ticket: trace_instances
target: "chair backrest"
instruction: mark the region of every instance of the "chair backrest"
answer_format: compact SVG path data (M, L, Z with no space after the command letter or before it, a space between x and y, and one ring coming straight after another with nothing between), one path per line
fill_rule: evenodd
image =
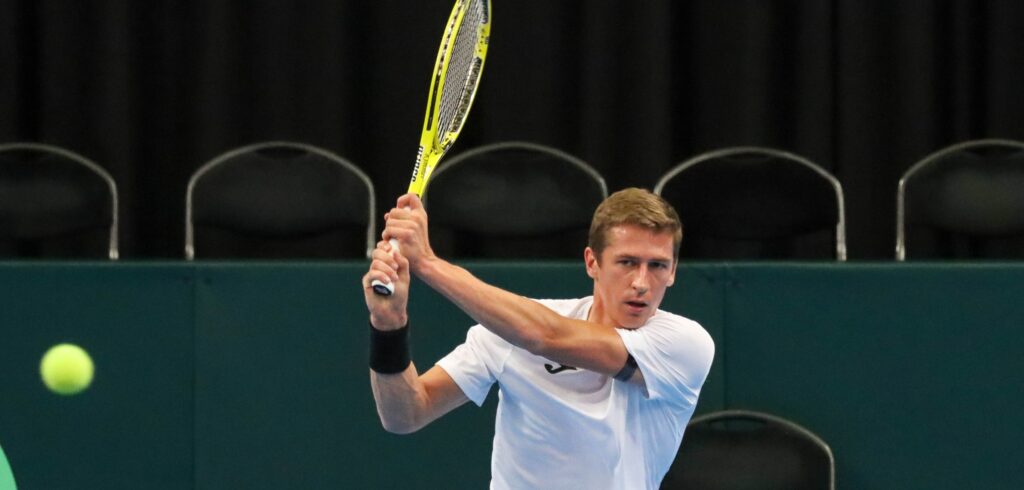
M453 258L540 259L581 258L586 244L591 219L598 204L608 195L607 186L599 173L581 159L547 146L524 142L504 142L472 149L444 161L433 174L424 195L424 202L430 213L432 246L439 254Z
M835 461L830 447L819 437L807 429L789 420L765 413L743 410L726 410L694 418L689 423L675 461L663 480L661 489L740 490L764 490L768 489L791 490L831 490L835 488Z
M105 257L115 261L118 257L118 196L116 184L108 172L92 161L76 153L56 146L34 143L0 144L0 256L19 258L92 258Z
M912 254L912 258L953 259L1024 259L1024 142L996 139L986 139L965 142L947 147L929 155L912 166L900 179L897 192L896 259L902 261Z
M367 258L375 245L375 192L369 177L352 163L329 151L310 145L291 142L273 141L254 144L228 151L208 162L194 172L188 183L185 202L185 257L189 260L196 258Z
M693 259L823 259L846 260L845 211L843 192L839 181L827 171L804 157L775 149L759 147L734 147L704 153L678 164L660 178L654 190L676 208L684 227L684 237L680 252L681 257Z

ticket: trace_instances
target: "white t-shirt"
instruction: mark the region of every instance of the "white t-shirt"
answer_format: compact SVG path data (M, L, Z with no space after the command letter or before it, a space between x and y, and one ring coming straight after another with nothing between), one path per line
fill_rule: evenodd
M699 324L681 316L658 310L646 324L636 330L616 329L644 376L646 389L595 372L563 366L512 345L478 324L468 331L466 342L436 363L450 375L469 399L481 406L494 382L500 386L491 467L491 489L657 489L674 459L715 353L712 339ZM592 297L569 300L540 300L542 304L567 317L586 320L593 301Z

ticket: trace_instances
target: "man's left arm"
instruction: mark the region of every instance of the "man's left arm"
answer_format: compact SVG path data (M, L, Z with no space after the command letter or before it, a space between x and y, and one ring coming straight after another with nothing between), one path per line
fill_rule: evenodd
M455 304L484 327L516 346L556 362L590 370L613 376L620 372L627 361L628 353L622 340L613 327L565 317L538 302L491 285L477 278L465 269L433 256L419 263L414 270L417 276Z
M412 194L400 197L397 206L388 213L384 236L385 240L392 238L399 240L403 255L409 260L411 270L414 274L452 302L481 325L515 346L557 362L614 376L624 369L629 355L623 342L613 327L564 317L537 302L493 286L477 278L465 269L437 257L430 248L427 230L427 217L420 200Z
M694 321L675 315L662 312L646 324L643 328L630 330L622 329L617 330L630 353L634 357L640 371L644 373L644 385L648 398L673 400L691 405L696 403L698 395L711 367L715 350L714 342L705 329Z

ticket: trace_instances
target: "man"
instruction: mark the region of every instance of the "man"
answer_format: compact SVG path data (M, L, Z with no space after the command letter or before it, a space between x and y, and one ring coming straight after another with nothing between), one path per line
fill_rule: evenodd
M386 226L363 285L371 323L370 380L381 421L388 432L412 433L469 400L480 406L493 383L498 382L500 394L491 464L491 488L657 489L675 456L713 358L714 347L709 335L694 321L657 309L667 289L674 283L682 231L677 214L662 198L644 190L634 188L616 192L596 209L584 255L586 271L593 280L593 296L581 299L533 301L484 283L465 270L435 256L429 245L426 211L415 195L403 195L386 217ZM470 329L465 342L421 375L410 361L406 341L409 320L406 310L411 272L480 323ZM394 282L396 292L388 298L372 293L371 281ZM387 240L397 239L400 250L393 250Z

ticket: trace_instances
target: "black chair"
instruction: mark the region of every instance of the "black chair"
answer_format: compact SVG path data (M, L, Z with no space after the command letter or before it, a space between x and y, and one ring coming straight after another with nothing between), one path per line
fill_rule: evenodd
M118 196L116 184L108 172L92 161L74 152L51 145L32 143L0 144L0 256L18 259L72 259L103 258L113 260L118 259Z
M250 259L331 258L367 258L375 246L375 195L373 185L365 173L348 161L326 150L302 143L275 141L250 145L227 152L206 163L192 175L188 184L185 206L185 257L189 260L196 258Z
M1010 140L986 139L970 141L950 146L929 155L912 166L899 181L897 195L897 222L896 257L899 262L909 259L1024 259L1024 143Z
M675 206L684 226L684 238L680 253L683 258L717 260L846 260L845 215L843 191L839 181L827 171L804 157L775 149L758 147L735 147L705 153L680 163L661 177L653 190Z
M523 142L503 142L469 150L441 163L434 173L425 190L424 201L430 214L432 247L441 255L454 258L531 259L581 258L586 243L593 212L608 193L604 179L585 162L564 152L542 145Z
M682 490L686 489L713 490L831 490L835 488L835 461L831 449L821 438L798 424L777 416L747 410L726 410L694 418L688 425L677 457L662 482L661 489Z

